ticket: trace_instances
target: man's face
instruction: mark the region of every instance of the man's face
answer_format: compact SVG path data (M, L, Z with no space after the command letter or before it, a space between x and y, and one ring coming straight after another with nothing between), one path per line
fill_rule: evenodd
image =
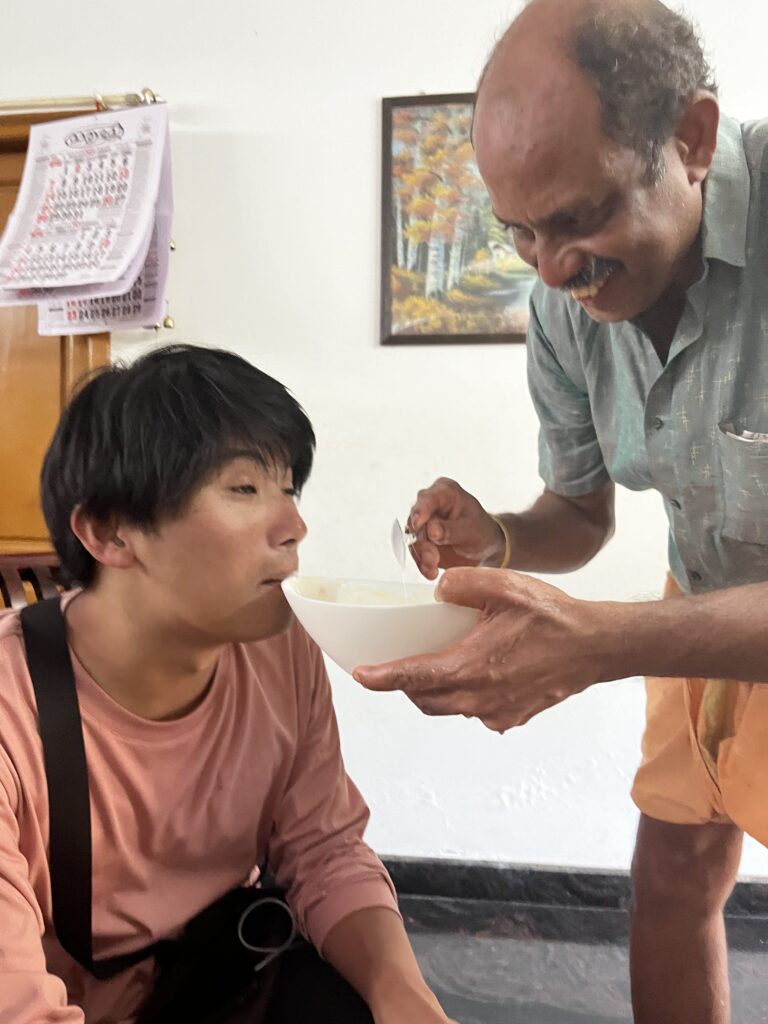
M182 515L160 524L154 531L126 530L138 562L133 570L141 574L140 595L147 609L173 632L198 644L259 640L284 630L289 623L291 614L279 583L298 568L297 549L307 530L296 506L291 471L283 468L265 469L249 456L233 458L195 494Z
M658 183L649 184L645 162L633 151L609 140L602 131L597 94L582 84L555 105L548 96L516 104L509 96L478 102L474 133L478 166L490 194L495 215L508 228L520 257L535 268L546 286L565 289L598 322L616 322L631 319L648 310L673 285L698 235L702 212L700 187L690 184L674 138L663 148L664 170Z

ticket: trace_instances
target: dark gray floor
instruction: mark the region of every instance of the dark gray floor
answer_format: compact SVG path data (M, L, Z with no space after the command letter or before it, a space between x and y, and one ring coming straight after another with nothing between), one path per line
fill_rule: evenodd
M502 901L410 896L401 896L401 907L425 976L441 1000L446 1012L461 1024L631 1024L627 956L627 912L622 909L556 906ZM768 1024L768 918L760 913L728 917L734 1024Z

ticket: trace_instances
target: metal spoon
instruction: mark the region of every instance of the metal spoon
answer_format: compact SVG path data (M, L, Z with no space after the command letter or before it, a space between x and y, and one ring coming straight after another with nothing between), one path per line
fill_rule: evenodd
M393 551L402 571L404 572L406 565L409 548L415 543L417 539L415 535L401 525L400 521L396 518L394 521L391 532L391 544Z

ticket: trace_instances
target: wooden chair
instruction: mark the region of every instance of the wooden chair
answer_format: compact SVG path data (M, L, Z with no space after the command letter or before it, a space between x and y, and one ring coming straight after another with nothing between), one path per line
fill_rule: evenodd
M66 588L60 577L59 562L54 554L28 554L0 555L0 608L18 608L61 593Z

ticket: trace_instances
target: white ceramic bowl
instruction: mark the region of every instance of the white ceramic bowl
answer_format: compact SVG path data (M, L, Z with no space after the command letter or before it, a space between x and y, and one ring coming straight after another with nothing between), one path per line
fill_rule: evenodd
M434 595L435 585L428 583L404 584L372 581L293 576L283 582L282 587L287 600L298 620L323 651L344 670L350 673L357 665L379 663L441 650L464 637L481 617L478 610L436 601Z

